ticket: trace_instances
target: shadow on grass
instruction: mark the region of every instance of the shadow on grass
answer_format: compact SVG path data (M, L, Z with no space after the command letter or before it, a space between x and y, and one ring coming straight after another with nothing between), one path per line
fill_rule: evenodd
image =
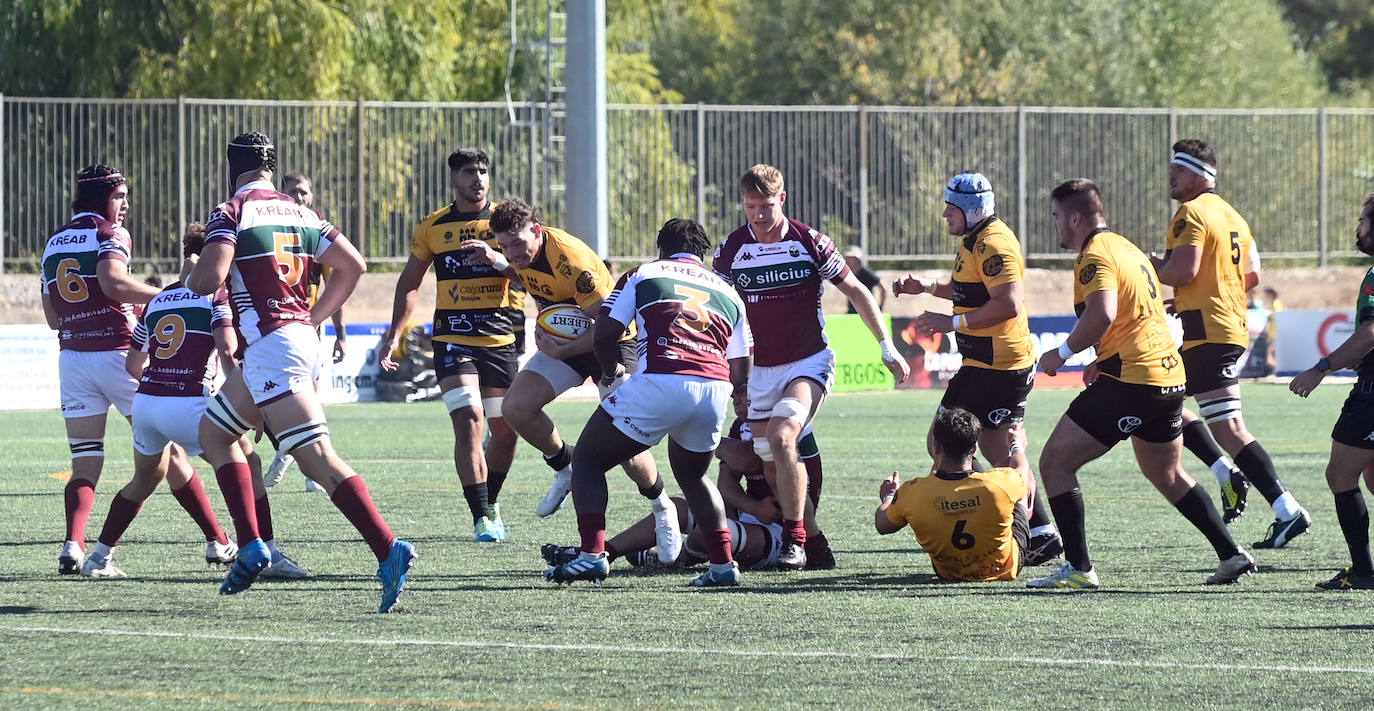
M1374 631L1374 624L1349 624L1347 625L1322 625L1296 626L1280 625L1263 627L1266 629L1285 631Z

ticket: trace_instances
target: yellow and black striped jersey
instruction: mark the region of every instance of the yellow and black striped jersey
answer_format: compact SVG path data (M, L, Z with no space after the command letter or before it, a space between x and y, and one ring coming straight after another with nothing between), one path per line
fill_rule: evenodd
M1211 190L1180 205L1173 219L1166 244L1169 251L1182 246L1196 246L1202 253L1198 274L1189 283L1175 287L1175 308L1183 326L1183 350L1205 343L1230 344L1244 347L1249 344L1245 275L1250 270L1249 257L1253 240L1248 224L1231 205Z
M952 279L953 299L953 314L960 315L981 307L989 301L991 288L1024 280L1025 264L1020 242L1007 224L999 219L993 219L976 233L964 239L957 254ZM956 330L955 338L965 365L998 370L1019 370L1034 365L1035 347L1030 337L1027 314L1024 309L1017 316L984 328Z
M426 217L415 229L412 252L416 257L433 263L437 282L437 294L433 326L434 340L462 345L491 347L508 345L515 341L511 319L509 279L488 265L469 263L459 245L467 239L480 239L499 251L499 247L488 225L491 213L490 206L478 212L457 212L451 204Z
M1087 238L1074 266L1074 313L1082 315L1087 297L1092 293L1109 290L1117 293L1117 309L1111 324L1096 346L1098 368L1102 374L1129 383L1164 387L1184 385L1185 376L1165 312L1157 275L1149 259L1133 244L1119 234L1102 229Z

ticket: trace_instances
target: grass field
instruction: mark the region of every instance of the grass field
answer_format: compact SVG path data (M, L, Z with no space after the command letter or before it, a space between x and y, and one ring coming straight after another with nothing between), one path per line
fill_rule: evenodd
M738 591L690 591L683 571L643 574L617 564L605 585L558 588L543 582L540 542L577 542L570 510L543 521L532 515L549 472L525 447L502 497L511 543L476 544L451 462L451 438L440 403L339 406L328 411L337 448L362 473L395 533L416 542L421 553L399 614L376 615L375 561L325 497L306 493L295 469L273 495L277 533L284 549L315 574L307 582L265 582L234 598L215 594L222 574L204 567L198 531L164 489L152 498L118 550L128 581L92 581L55 574L62 529L62 479L70 461L57 412L0 413L0 643L7 649L0 670L0 704L5 708L87 708L400 707L481 709L1364 708L1374 706L1374 595L1312 592L1311 587L1348 561L1322 474L1332 425L1348 386L1328 384L1304 402L1277 385L1246 385L1247 419L1315 520L1313 531L1282 551L1257 551L1260 573L1231 588L1201 586L1217 561L1203 539L1141 478L1125 445L1084 470L1089 536L1104 589L1086 594L1028 591L1021 583L949 584L931 582L930 566L908 532L879 538L871 524L878 479L895 467L910 476L929 467L921 444L938 392L838 395L827 404L817 425L827 476L820 517L842 566L837 571L748 574ZM129 428L112 424L107 467L88 535L96 536L117 483L129 478ZM1030 401L1031 441L1045 437L1074 392L1036 390ZM612 473L611 529L647 514L648 507L623 475ZM1231 527L1244 546L1262 537L1272 516L1254 493L1250 511ZM554 405L553 414L571 440L592 408L591 402ZM222 502L203 464L200 469L225 526ZM1190 459L1187 466L1215 490L1211 474Z

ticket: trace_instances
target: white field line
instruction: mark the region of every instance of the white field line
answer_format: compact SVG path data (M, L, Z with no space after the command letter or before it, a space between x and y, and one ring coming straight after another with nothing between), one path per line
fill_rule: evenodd
M174 632L15 626L0 625L0 632L152 638L255 643L303 644L326 646L343 646L467 648L584 652L600 652L645 655L688 655L826 660L838 658L878 662L949 662L989 664L1041 665L1174 670L1342 674L1374 675L1374 668L1358 667L1232 664L1086 658L949 655L925 655L917 653L872 653L837 651L746 650L678 647L650 647L590 644L558 644L495 642L484 640L401 640L334 638L299 638L275 636L227 635Z

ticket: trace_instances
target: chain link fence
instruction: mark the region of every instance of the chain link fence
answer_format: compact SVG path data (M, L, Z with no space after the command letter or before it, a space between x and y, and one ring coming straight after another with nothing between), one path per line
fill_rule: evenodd
M1089 177L1101 185L1111 226L1146 248L1160 249L1173 208L1166 189L1171 142L1192 136L1212 142L1219 152L1219 191L1247 217L1263 253L1325 262L1332 256L1354 255L1351 237L1359 204L1374 184L1374 109L1267 110L714 106L613 105L608 109L611 259L650 258L657 229L670 216L695 216L718 241L742 223L735 184L751 163L774 163L786 175L789 214L830 234L839 244L860 244L875 262L947 260L953 246L940 217L942 185L955 173L973 169L988 174L996 190L999 214L1016 229L1032 259L1063 259L1049 216L1048 193L1065 178ZM445 157L460 145L480 145L493 156L493 196L519 196L541 208L550 224L560 225L566 210L562 157L549 151L539 123L561 107L542 104L462 103L52 99L0 97L0 242L5 270L33 270L49 233L68 219L75 174L86 163L109 162L130 176L132 199L127 225L134 236L136 260L171 269L178 261L177 239L186 221L201 220L230 193L222 150L229 138L245 130L264 130L277 141L280 173L305 172L314 177L319 209L355 241L370 261L403 261L416 223L451 200Z

